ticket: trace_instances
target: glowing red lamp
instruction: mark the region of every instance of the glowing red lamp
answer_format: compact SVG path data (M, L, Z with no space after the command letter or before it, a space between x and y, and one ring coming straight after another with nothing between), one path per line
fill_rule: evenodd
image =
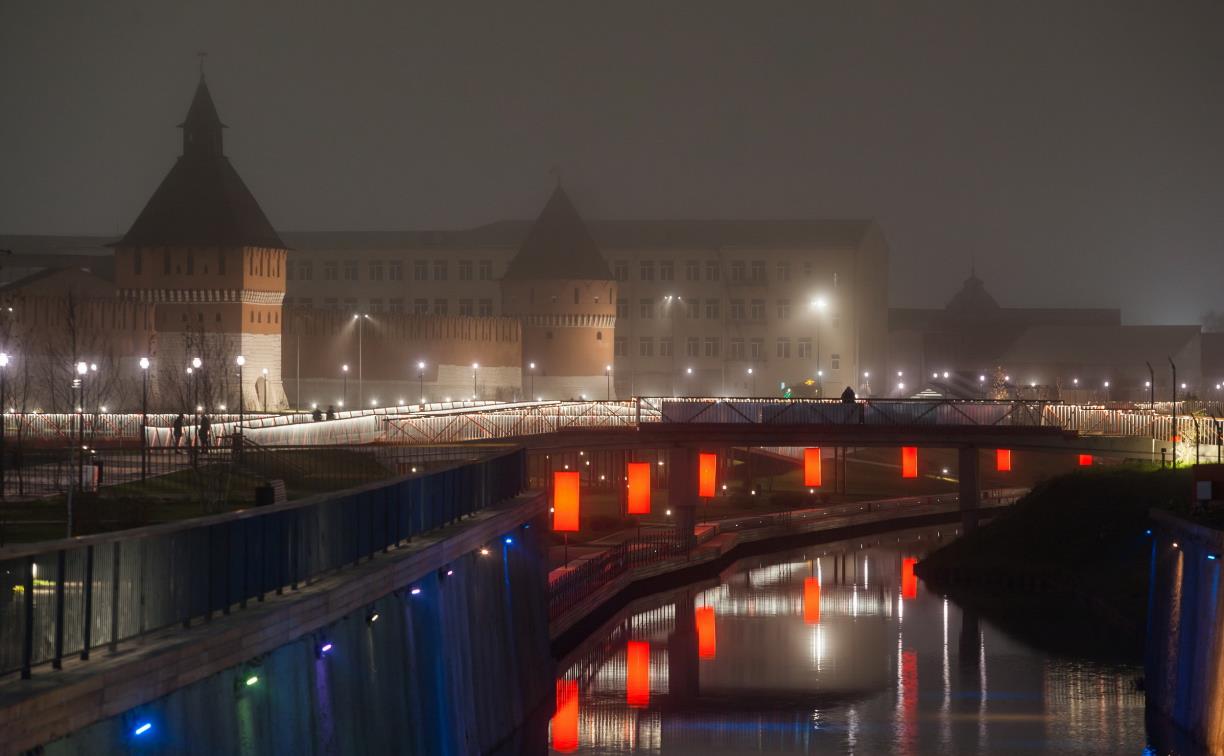
M695 620L698 639L698 653L700 659L714 659L716 655L716 632L715 623L716 617L714 608L709 606L696 607L695 614Z
M717 454L712 453L699 453L699 487L698 496L706 498L711 498L715 496L716 482Z
M1087 467L1092 466L1093 462L1093 456L1090 454L1078 454L1078 466L1083 467Z
M804 486L811 488L820 487L822 483L821 453L818 447L805 448L803 457L804 467Z
M649 706L650 690L650 643L641 641L629 641L627 649L627 683L626 692L628 706L635 708L643 708Z
M579 473L574 471L555 471L554 475L553 530L559 532L575 532L579 530L579 511L580 507L579 496Z
M652 465L642 462L628 463L628 514L649 514L651 510L650 469Z
M903 599L915 599L917 595L917 579L914 569L917 562L917 558L910 557L902 559L901 570L901 594Z
M570 753L576 751L579 745L579 697L577 680L560 679L556 681L556 709L551 724L552 748L561 753Z
M1000 472L1010 472L1012 469L1012 453L1010 449L996 449L996 470Z
M814 577L806 577L804 583L803 606L803 614L805 623L810 624L817 624L820 620L821 587L818 578Z
M918 478L918 448L911 446L902 447L902 477L906 479Z

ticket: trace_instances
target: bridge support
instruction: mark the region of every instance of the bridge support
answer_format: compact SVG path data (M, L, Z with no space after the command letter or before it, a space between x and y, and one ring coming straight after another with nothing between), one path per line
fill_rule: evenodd
M688 590L679 594L676 600L674 618L674 631L667 638L669 685L669 693L683 700L695 698L699 691L699 669L698 636L696 629L694 591Z
M671 449L668 456L669 476L668 497L669 505L672 510L677 537L688 549L694 545L694 534L698 497L698 474L699 458L697 449L683 447Z
M978 522L978 511L980 504L980 461L978 448L973 446L959 447L958 454L959 504L962 514L962 524L966 533L976 530Z

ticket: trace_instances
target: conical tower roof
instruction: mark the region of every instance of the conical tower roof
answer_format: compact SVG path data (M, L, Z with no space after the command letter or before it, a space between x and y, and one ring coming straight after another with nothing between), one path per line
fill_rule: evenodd
M508 267L505 278L515 280L612 280L612 275L607 263L585 224L563 188L558 185L540 214L532 225L517 254Z
M286 248L255 199L223 152L221 134L224 127L202 75L186 118L182 124L184 143L183 152L128 231L115 246L252 246Z

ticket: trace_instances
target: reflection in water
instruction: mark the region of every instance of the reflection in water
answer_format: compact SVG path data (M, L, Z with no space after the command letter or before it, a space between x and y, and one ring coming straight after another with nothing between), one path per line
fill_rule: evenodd
M651 597L631 605L562 662L550 739L554 752L592 754L635 752L671 754L745 753L1140 753L1144 747L1143 698L1130 687L1139 670L1055 659L1004 636L976 614L924 589L912 572L918 556L939 542L936 530L893 533L876 543L839 543L774 556L730 570L719 579Z

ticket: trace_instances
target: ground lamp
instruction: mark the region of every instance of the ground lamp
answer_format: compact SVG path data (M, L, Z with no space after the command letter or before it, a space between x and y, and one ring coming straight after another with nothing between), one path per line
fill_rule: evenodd
M699 456L699 477L698 496L704 498L710 498L715 497L717 458L717 454L701 452Z
M627 464L627 476L628 500L627 513L631 515L648 515L651 511L650 464L645 462L632 462ZM640 537L640 519L638 529Z
M560 679L556 681L556 709L551 724L552 748L561 753L570 753L578 749L579 741L579 696L577 680Z
M918 478L918 448L911 446L902 447L902 477L906 479Z
M1012 469L1012 453L1010 449L996 449L996 470L999 472L1010 472Z
M1092 466L1093 462L1093 456L1090 454L1078 454L1078 466L1083 467L1087 467Z
M568 564L568 532L578 532L580 518L579 473L575 471L555 471L553 487L553 531L564 533L565 543L565 563Z
M819 447L804 448L803 462L804 466L804 486L810 488L816 488L821 486L822 482L821 452Z

